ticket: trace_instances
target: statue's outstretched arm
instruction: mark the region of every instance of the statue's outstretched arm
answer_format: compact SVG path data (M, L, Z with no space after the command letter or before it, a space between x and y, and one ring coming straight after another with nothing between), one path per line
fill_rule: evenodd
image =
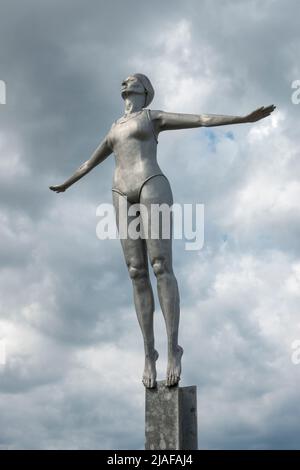
M83 163L70 178L60 185L54 186L50 186L50 189L58 193L63 192L69 187L84 176L89 172L96 166L102 162L112 153L112 149L110 147L108 143L107 137L101 142L92 155L90 159Z
M151 114L156 124L159 131L181 129L187 128L219 126L223 125L255 122L270 115L274 111L275 107L273 104L269 106L259 108L245 116L233 116L206 114L196 115L192 114L170 113L162 111L151 111Z

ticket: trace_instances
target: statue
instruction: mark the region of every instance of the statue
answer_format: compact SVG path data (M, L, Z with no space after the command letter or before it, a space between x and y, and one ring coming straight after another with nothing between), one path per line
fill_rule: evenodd
M145 75L138 73L130 76L122 82L121 95L125 102L125 114L115 122L90 159L81 165L74 175L62 184L49 188L58 193L63 192L107 158L110 154L114 153L116 165L114 175L112 192L118 227L119 221L119 203L122 202L128 208L135 203L142 203L147 207L153 204L173 204L173 197L168 179L162 172L157 162L157 146L159 133L163 131L188 128L206 127L255 122L271 114L276 106L261 107L245 116L201 115L171 113L147 108L154 98L154 90L150 81ZM124 255L130 277L132 281L135 307L144 342L145 366L142 381L146 388L156 388L156 362L159 353L155 350L153 325L154 303L148 268L148 257L157 281L158 296L166 325L168 344L168 360L166 382L167 387L176 386L180 380L183 349L178 343L178 334L180 311L180 302L177 282L172 265L172 236L168 239L132 239L128 237L121 240ZM170 212L170 223L172 223L172 216ZM149 226L152 220L148 220Z

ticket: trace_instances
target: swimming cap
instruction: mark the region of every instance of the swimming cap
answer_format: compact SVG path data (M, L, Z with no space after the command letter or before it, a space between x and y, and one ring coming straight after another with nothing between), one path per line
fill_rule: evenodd
M133 75L135 77L142 83L145 89L146 96L145 103L145 107L149 105L152 101L154 96L154 90L152 85L148 77L143 74L137 73Z

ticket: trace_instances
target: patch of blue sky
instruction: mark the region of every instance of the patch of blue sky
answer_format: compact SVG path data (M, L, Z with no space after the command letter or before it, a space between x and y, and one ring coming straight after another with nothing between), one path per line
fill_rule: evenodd
M209 148L212 152L216 152L216 147L219 142L223 139L226 138L226 139L235 140L234 134L232 131L228 131L224 133L219 132L215 132L215 131L209 128L204 129L204 134Z
M225 134L226 138L230 139L231 140L235 140L235 139L234 135L232 131L227 132Z
M214 131L210 129L205 129L204 132L206 138L208 142L208 146L211 151L216 152L216 146L220 139Z

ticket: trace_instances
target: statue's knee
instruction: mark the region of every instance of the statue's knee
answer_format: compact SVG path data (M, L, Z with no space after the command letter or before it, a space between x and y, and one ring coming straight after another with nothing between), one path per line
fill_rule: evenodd
M157 258L153 260L152 265L153 271L155 275L155 276L159 276L170 272L170 271L167 260L164 258Z
M130 263L129 265L128 263L128 269L129 275L132 280L135 280L144 278L148 276L148 274L147 270L145 266L134 263L135 264Z

